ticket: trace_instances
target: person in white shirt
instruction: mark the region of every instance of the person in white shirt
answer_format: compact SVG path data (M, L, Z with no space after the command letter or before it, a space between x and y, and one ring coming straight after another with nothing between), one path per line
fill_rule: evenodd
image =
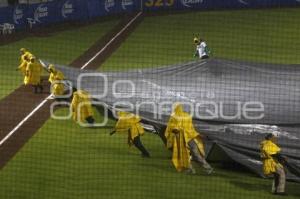
M194 38L194 42L196 45L196 51L194 55L194 57L199 57L201 59L205 59L209 58L209 54L208 49L206 42L202 39Z

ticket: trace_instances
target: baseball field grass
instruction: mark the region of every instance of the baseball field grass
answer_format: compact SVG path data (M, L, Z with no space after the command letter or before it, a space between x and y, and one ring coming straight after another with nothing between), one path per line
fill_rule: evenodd
M62 199L103 198L118 199L141 198L145 199L156 198L187 198L191 199L195 198L224 199L242 198L246 199L263 198L267 199L277 198L270 194L271 180L258 178L250 173L245 173L238 171L221 169L215 165L215 173L209 177L200 167L196 167L197 171L196 175L177 173L171 162L171 153L166 149L158 136L147 132L142 138L142 142L149 151L152 157L148 159L142 158L136 149L127 147L127 134L109 135L110 128L114 125L114 121L109 120L107 128L93 129L79 127L76 123L70 120L62 121L50 119L6 166L0 173L0 198L27 199ZM289 196L284 198L298 198L300 194L299 184L288 182L287 189ZM55 115L67 115L67 109L60 109ZM103 118L98 114L96 121L100 122Z
M173 15L150 17L146 17L142 23L137 29L107 61L102 66L99 70L106 71L126 70L130 68L135 68L152 67L171 64L176 64L188 61L194 60L193 56L195 49L193 42L194 36L199 36L205 39L212 52L212 57L224 58L234 60L238 60L267 63L292 64L300 64L300 8L290 8L287 9L247 10L225 11L192 12Z
M20 72L14 70L19 66L19 49L23 47L28 49L36 56L42 59L48 60L60 64L68 64L83 53L86 50L96 41L102 37L103 35L117 24L119 20L116 18L108 21L96 23L91 25L84 26L80 28L75 28L68 30L51 33L44 35L32 36L16 42L0 46L0 71L1 69L0 78L0 100L16 88L23 83L23 78Z

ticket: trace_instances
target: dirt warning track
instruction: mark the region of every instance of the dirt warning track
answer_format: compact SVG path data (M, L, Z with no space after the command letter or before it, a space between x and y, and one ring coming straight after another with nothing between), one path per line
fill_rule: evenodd
M50 106L53 100L48 99L50 86L46 78L43 80L44 90L43 94L34 94L32 88L30 87L21 86L9 95L0 101L0 158L0 168L3 168L7 162L11 159L50 117ZM135 15L123 16L121 21L110 31L103 37L96 42L85 52L79 57L74 60L70 65L77 68L84 69L96 69L110 56L135 29L143 19L143 13L136 13Z

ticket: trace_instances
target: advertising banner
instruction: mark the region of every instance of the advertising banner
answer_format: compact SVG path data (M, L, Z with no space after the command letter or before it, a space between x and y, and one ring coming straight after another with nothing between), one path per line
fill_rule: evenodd
M300 5L300 0L143 0L143 7L145 11L168 10L174 10L197 9L223 9L250 8L268 7L281 6L295 6Z
M16 29L21 29L27 27L35 27L55 23L69 21L84 21L98 17L110 15L114 15L124 13L129 13L141 11L178 10L194 10L217 9L228 9L251 8L293 6L300 6L300 0L85 0L87 1L79 0L64 0L58 1L26 5L19 5L0 8L0 25L6 23L14 24Z

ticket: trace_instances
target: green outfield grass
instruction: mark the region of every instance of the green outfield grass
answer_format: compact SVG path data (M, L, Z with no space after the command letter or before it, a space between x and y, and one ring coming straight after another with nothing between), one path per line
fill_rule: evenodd
M255 177L251 174L217 168L212 176L207 176L200 167L196 167L197 175L190 175L182 173L177 173L170 160L171 154L166 150L159 137L147 132L141 139L153 157L148 159L141 158L136 148L128 148L126 135L120 134L109 136L109 127L102 129L88 129L80 127L72 121L59 121L50 119L9 163L0 173L0 198L12 199L60 199L105 198L114 199L141 198L145 199L162 198L190 198L229 199L238 198L248 199L265 198L279 198L270 194L271 181ZM290 196L284 198L298 198L300 194L299 184L289 182L287 186ZM66 109L57 110L57 115L66 115ZM113 126L115 121L109 120L108 126ZM101 117L97 117L99 122Z
M0 71L1 69L0 78L0 99L7 95L16 88L23 83L23 78L20 72L16 71L15 70L19 64L19 49L22 47L28 48L33 54L40 58L45 59L60 64L68 64L83 53L86 50L96 41L101 38L104 34L116 25L119 20L117 19L113 19L111 20L97 23L75 29L57 32L46 36L33 36L14 43L0 46Z
M214 57L238 60L244 60L257 62L278 63L284 64L291 63L296 63L300 64L300 8L293 9L278 9L256 10L225 11L193 12L182 14L154 17L147 17L137 29L122 45L100 69L105 71L124 70L131 68L138 68L158 66L179 63L194 60L193 56L194 50L193 37L198 34L205 39L212 50Z

